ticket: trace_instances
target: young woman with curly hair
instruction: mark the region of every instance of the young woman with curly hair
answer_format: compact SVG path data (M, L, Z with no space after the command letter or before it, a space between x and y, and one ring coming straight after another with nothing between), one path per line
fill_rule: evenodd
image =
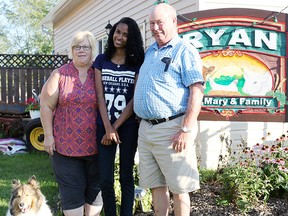
M137 23L132 18L124 17L113 26L109 34L107 43L104 54L97 55L94 64L97 95L97 100L100 113L97 117L97 141L99 156L99 161L101 185L105 216L112 216L119 215L116 211L116 206L114 186L114 166L117 147L119 144L120 162L120 173L121 195L122 193L120 215L132 215L134 198L134 182L133 173L134 157L137 149L138 125L133 109L133 104L134 88L137 80L139 69L144 59L144 52L142 36Z

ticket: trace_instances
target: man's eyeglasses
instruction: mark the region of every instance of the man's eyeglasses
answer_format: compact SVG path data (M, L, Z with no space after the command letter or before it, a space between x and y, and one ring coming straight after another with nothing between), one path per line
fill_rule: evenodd
M85 46L76 45L72 47L77 51L80 51L82 47L83 52L84 51L88 51L92 48L89 46L87 46L83 45Z

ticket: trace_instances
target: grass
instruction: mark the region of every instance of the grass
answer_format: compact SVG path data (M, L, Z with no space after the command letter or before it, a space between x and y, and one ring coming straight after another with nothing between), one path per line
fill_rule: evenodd
M54 215L62 215L58 209L59 205L58 187L56 182L54 176L48 155L44 153L40 152L32 152L30 153L16 154L11 156L0 154L0 159L1 163L0 168L0 215L6 215L7 210L12 188L11 187L11 181L14 179L18 179L22 182L26 182L34 174L40 183L42 193L47 197L48 203L52 210Z
M11 187L11 181L14 179L18 179L22 182L26 182L34 174L40 183L42 193L45 195L48 201L48 204L51 208L54 216L61 216L62 214L59 208L59 195L57 183L56 183L49 158L49 157L46 153L38 152L33 152L29 153L17 154L10 156L4 155L0 153L0 194L0 215L6 215L7 210L12 188ZM205 183L215 180L215 171L213 170L200 169L200 182Z

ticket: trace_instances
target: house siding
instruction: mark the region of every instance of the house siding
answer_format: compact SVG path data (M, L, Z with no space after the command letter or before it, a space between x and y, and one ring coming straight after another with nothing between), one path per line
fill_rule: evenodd
M278 12L286 6L287 6L287 1L279 0L273 0L273 4L272 1L261 1L241 0L232 0L234 1L228 0L199 0L199 10L205 10L223 8L247 8L256 9L267 10L276 11Z
M154 41L150 34L148 15L150 9L156 1L154 0L139 1L131 0L84 0L86 1L81 1L64 15L62 14L63 17L53 23L54 39L54 49L56 54L68 54L71 36L77 31L84 30L89 30L98 38L105 36L105 27L107 23L109 19L112 25L122 17L127 16L134 18L138 24L145 23L145 43L147 47ZM275 11L279 11L284 8L286 3L281 0L274 0L272 7L270 2L266 1L260 3L249 0L236 0L232 1L228 0L216 0L212 1L206 0L170 0L169 3L175 8L179 14L183 14L201 10L215 9L220 8L231 8L235 7L240 8L251 8Z
M87 30L91 31L95 35L96 39L105 36L105 27L109 19L113 26L113 24L125 16L132 17L139 25L145 22L145 30L146 28L145 36L146 40L145 43L148 47L153 41L149 28L148 12L155 1L149 0L148 1L122 0L86 0L72 9L62 18L53 24L54 38L54 49L56 54L68 54L70 41L71 37L76 31ZM177 1L170 1L172 5L176 8L179 13L186 13L198 10L197 1L185 0L179 0Z

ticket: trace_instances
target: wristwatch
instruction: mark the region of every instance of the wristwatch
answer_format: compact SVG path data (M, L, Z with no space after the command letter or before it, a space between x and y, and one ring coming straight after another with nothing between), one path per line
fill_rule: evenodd
M181 126L181 130L185 133L190 133L191 131L192 130L187 127L183 126L182 128Z

